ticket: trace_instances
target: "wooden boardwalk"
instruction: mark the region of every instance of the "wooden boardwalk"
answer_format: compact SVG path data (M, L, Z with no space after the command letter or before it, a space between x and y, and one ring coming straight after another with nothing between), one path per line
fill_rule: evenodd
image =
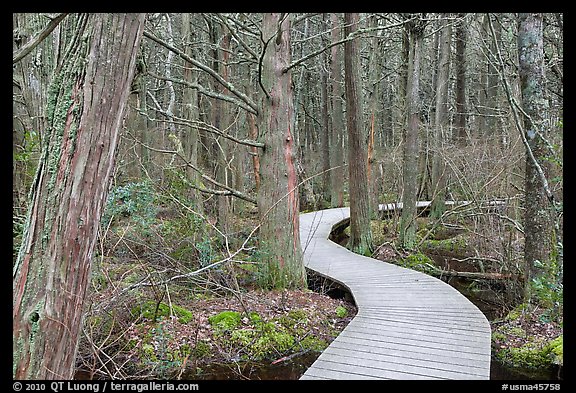
M300 233L306 267L346 287L351 293L358 308L358 314L303 375L301 379L475 379L490 379L491 331L489 323L480 310L454 288L440 280L425 274L355 254L327 239L333 226L349 217L349 208L335 208L300 215ZM391 210L396 206L384 205L383 210ZM426 206L427 202L419 202L419 206Z

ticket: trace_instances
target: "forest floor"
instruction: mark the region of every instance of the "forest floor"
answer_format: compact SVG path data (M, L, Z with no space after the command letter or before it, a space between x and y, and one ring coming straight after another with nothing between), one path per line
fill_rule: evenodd
M166 236L162 231L172 231L177 222L173 219L149 228L151 234L145 235L135 223L119 225L108 233L101 245L92 276L92 287L79 354L76 379L114 378L133 379L298 379L317 357L338 335L358 311L350 301L328 297L329 283L317 290L259 290L253 257L245 253L232 261L198 275L164 284L158 284L182 272L202 268L201 263L219 258L217 241L204 239L184 239Z
M252 290L243 293L239 296L231 296L194 301L186 306L195 316L192 324L184 325L172 322L171 327L175 337L193 337L196 343L204 343L203 349L196 344L196 358L187 365L187 377L214 379L271 379L298 378L310 364L294 365L298 370L292 372L288 375L274 372L292 360L306 354L318 356L320 352L332 342L354 316L356 312L354 305L344 300L333 299L325 295L308 290L294 290L274 291ZM219 322L214 320L223 315ZM241 319L234 320L237 315Z
M160 207L147 183L131 183L115 190L109 200L102 231L93 263L91 287L79 352L77 378L169 379L297 379L348 323L356 312L355 305L343 300L328 297L329 283L322 283L316 292L308 289L263 291L259 287L257 233L252 230L257 224L256 218L248 212L242 216L232 216L226 236L207 219L182 203Z
M170 299L163 299L160 303L150 301L148 297L131 299L134 304L130 313L116 314L114 323L125 328L115 331L116 353L112 356L114 367L99 365L89 353L84 354L87 360L79 368L86 371L97 371L93 378L103 377L108 378L111 370L118 369L116 375L126 378L213 379L297 379L336 337L356 314L356 307L343 299L333 299L326 295L308 290L288 290L278 291L244 290L228 295L207 295L184 297L172 288ZM107 342L101 334L90 337L90 341L100 340L99 347L106 347ZM101 326L103 317L92 315L87 322Z

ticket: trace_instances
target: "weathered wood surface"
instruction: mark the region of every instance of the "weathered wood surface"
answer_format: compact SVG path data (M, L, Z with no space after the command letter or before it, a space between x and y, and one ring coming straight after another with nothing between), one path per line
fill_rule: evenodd
M302 379L490 379L490 345L491 329L487 320L480 310L454 288L438 279L425 274L355 254L329 240L328 237L333 226L349 217L349 208L335 208L300 215L300 233L306 267L346 287L351 293L358 308L358 314L303 375ZM381 205L381 209L390 210L402 206L394 205ZM419 202L419 207L427 207L429 202Z

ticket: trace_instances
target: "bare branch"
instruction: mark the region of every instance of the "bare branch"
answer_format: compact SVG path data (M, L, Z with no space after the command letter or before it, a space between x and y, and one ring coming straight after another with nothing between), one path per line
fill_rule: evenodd
M222 23L226 26L228 30L237 42L256 60L259 56L255 51L239 37L237 33L232 27L229 23L226 17L225 17L221 14L216 14Z
M181 58L186 61L206 72L214 78L219 83L245 103L257 113L258 111L258 106L247 96L241 92L231 83L225 80L224 78L211 68L189 56L186 53L157 37L150 32L144 31L143 35L176 54Z
M346 42L354 39L361 35L374 31L381 30L385 30L404 25L405 24L415 19L416 18L410 18L402 21L385 26L379 26L372 28L359 29L340 40L329 44L299 59L294 61L282 70L283 73L285 73L294 67L313 57L319 55L332 47Z
M488 18L491 35L494 42L497 56L501 70L499 72L500 79L503 85L508 100L511 106L514 117L516 127L518 130L530 160L531 160L542 182L544 191L549 201L553 207L556 207L554 203L554 196L549 186L547 179L541 166L534 156L526 137L524 131L518 112L519 109L525 117L529 118L528 114L524 111L514 98L507 80L505 76L505 65L494 30L491 19ZM537 133L544 141L543 134L540 130L536 130Z
M176 155L189 167L198 173L202 179L207 181L227 191L222 191L214 190L192 186L202 192L218 195L234 196L256 205L257 204L256 199L250 196L219 182L204 174L201 169L189 162L180 150L174 150L160 149L152 147L143 143L132 136L139 144L152 151L162 153Z
M159 112L166 117L172 121L172 123L177 124L183 125L210 132L217 135L221 136L234 142L240 144L248 146L260 148L264 148L264 143L259 142L247 139L239 139L233 136L228 134L217 128L207 123L181 118L171 114L161 108L159 104L153 95L148 91L147 92L152 99L156 105L155 110Z
M13 53L13 64L17 63L27 55L48 36L65 17L69 13L60 13L52 18L48 25L43 29L33 38L20 48L17 52Z
M162 80L168 81L186 86L190 88L195 89L201 94L213 98L232 103L253 114L257 114L257 112L251 107L247 105L244 101L238 100L233 97L221 94L207 89L201 85L197 83L189 82L184 80L172 78L167 77L159 75L155 73L148 71L147 74L157 79Z

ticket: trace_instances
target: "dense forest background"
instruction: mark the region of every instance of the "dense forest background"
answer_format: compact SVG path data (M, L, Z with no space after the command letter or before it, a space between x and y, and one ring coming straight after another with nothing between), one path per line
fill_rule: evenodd
M377 248L369 221L378 218L378 203L433 201L430 217L437 222L464 222L474 236L472 260L481 266L480 271L508 275L505 288L510 304L532 303L561 316L563 271L563 14L520 15L509 13L373 13L351 14L150 13L133 20L108 20L105 15L16 13L13 17L13 247L14 291L23 308L15 307L15 329L35 333L37 324L51 318L77 321L71 343L81 340L80 357L66 362L97 362L101 371L114 364L118 376L124 372L121 357L106 361L101 354L120 353L118 337L130 327L128 316L135 303L159 305L184 290L193 298L208 289L236 293L250 286L267 289L306 287L297 226L299 212L351 206L350 249L370 256ZM417 236L416 210L406 208L394 221L395 247L415 252L424 240ZM49 315L47 294L76 273L86 278L68 287L76 308ZM15 335L14 347L29 353L19 364L33 365L38 345ZM88 261L76 268L59 264L58 246L76 238L61 251L71 259ZM445 200L470 202L455 210L445 210ZM37 258L40 262L35 274L22 273ZM89 111L89 97L104 97Z

